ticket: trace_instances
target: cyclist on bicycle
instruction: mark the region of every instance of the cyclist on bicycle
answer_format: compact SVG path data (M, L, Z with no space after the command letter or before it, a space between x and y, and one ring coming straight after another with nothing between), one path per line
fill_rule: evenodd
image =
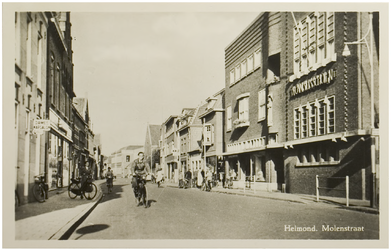
M109 193L110 192L112 191L113 183L113 179L114 175L112 169L111 171L111 167L108 167L108 169L105 176L106 177L106 181Z
M149 164L145 161L143 152L139 152L138 154L138 158L132 163L131 170L132 176L133 174L132 181L132 186L135 197L137 198L137 188L139 183L136 181L138 180L137 176L142 177L144 180L145 178L145 177L151 173Z

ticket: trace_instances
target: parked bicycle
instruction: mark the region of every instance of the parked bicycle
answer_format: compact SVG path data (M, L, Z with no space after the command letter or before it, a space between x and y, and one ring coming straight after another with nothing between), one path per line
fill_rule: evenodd
M36 175L38 176L34 176L35 182L32 188L32 192L34 197L37 201L41 203L45 201L45 199L48 199L48 184L45 183L45 179L44 175Z
M71 183L68 188L68 194L71 199L75 199L78 195L79 196L83 199L83 195L86 199L90 200L94 199L97 193L98 192L97 187L93 182L93 180L92 175L88 175L86 180L83 184L82 186L81 181L80 177L76 179L74 178L71 179Z

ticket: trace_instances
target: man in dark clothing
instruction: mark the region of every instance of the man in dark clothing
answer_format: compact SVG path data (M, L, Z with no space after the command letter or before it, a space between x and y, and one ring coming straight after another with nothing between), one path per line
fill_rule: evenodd
M148 162L145 161L143 152L139 152L138 154L138 158L132 163L131 170L131 174L133 175L132 180L132 186L134 193L134 194L137 199L137 194L136 190L137 186L138 185L136 176L140 176L144 178L149 174L151 173L150 168Z

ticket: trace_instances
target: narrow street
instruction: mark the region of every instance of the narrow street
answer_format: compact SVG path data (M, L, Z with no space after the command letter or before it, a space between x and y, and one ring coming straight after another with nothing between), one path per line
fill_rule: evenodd
M302 204L266 199L214 193L202 192L197 189L181 189L170 187L157 188L157 185L148 183L147 188L150 208L136 207L129 179L117 179L114 183L113 193L107 194L106 186L102 186L105 195L100 203L85 221L78 227L69 239L73 240L108 239L379 239L379 219L378 215L340 209L325 204ZM340 227L364 227L364 232L340 232L322 231L328 224L330 229L335 226ZM288 231L288 227L315 227L316 232L308 232Z

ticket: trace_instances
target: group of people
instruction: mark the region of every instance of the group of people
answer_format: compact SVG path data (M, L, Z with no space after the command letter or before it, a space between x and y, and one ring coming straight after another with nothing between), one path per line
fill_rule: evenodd
M138 179L140 179L136 177L140 177L145 180L146 176L151 174L149 163L145 161L143 152L138 152L138 158L132 162L130 170L132 177L132 186L135 197L137 197L137 193ZM206 172L204 170L198 171L197 178L197 186L205 187L208 192L212 189L213 176L213 172L211 169L207 169ZM229 172L228 176L222 180L224 189L225 187L232 188L232 182L236 177L236 173L232 168ZM161 168L159 168L156 173L156 182L159 187L164 178L163 172ZM112 185L114 175L110 167L106 173L107 185ZM187 170L183 176L186 181L187 185L191 183L192 178L192 174L190 170Z

